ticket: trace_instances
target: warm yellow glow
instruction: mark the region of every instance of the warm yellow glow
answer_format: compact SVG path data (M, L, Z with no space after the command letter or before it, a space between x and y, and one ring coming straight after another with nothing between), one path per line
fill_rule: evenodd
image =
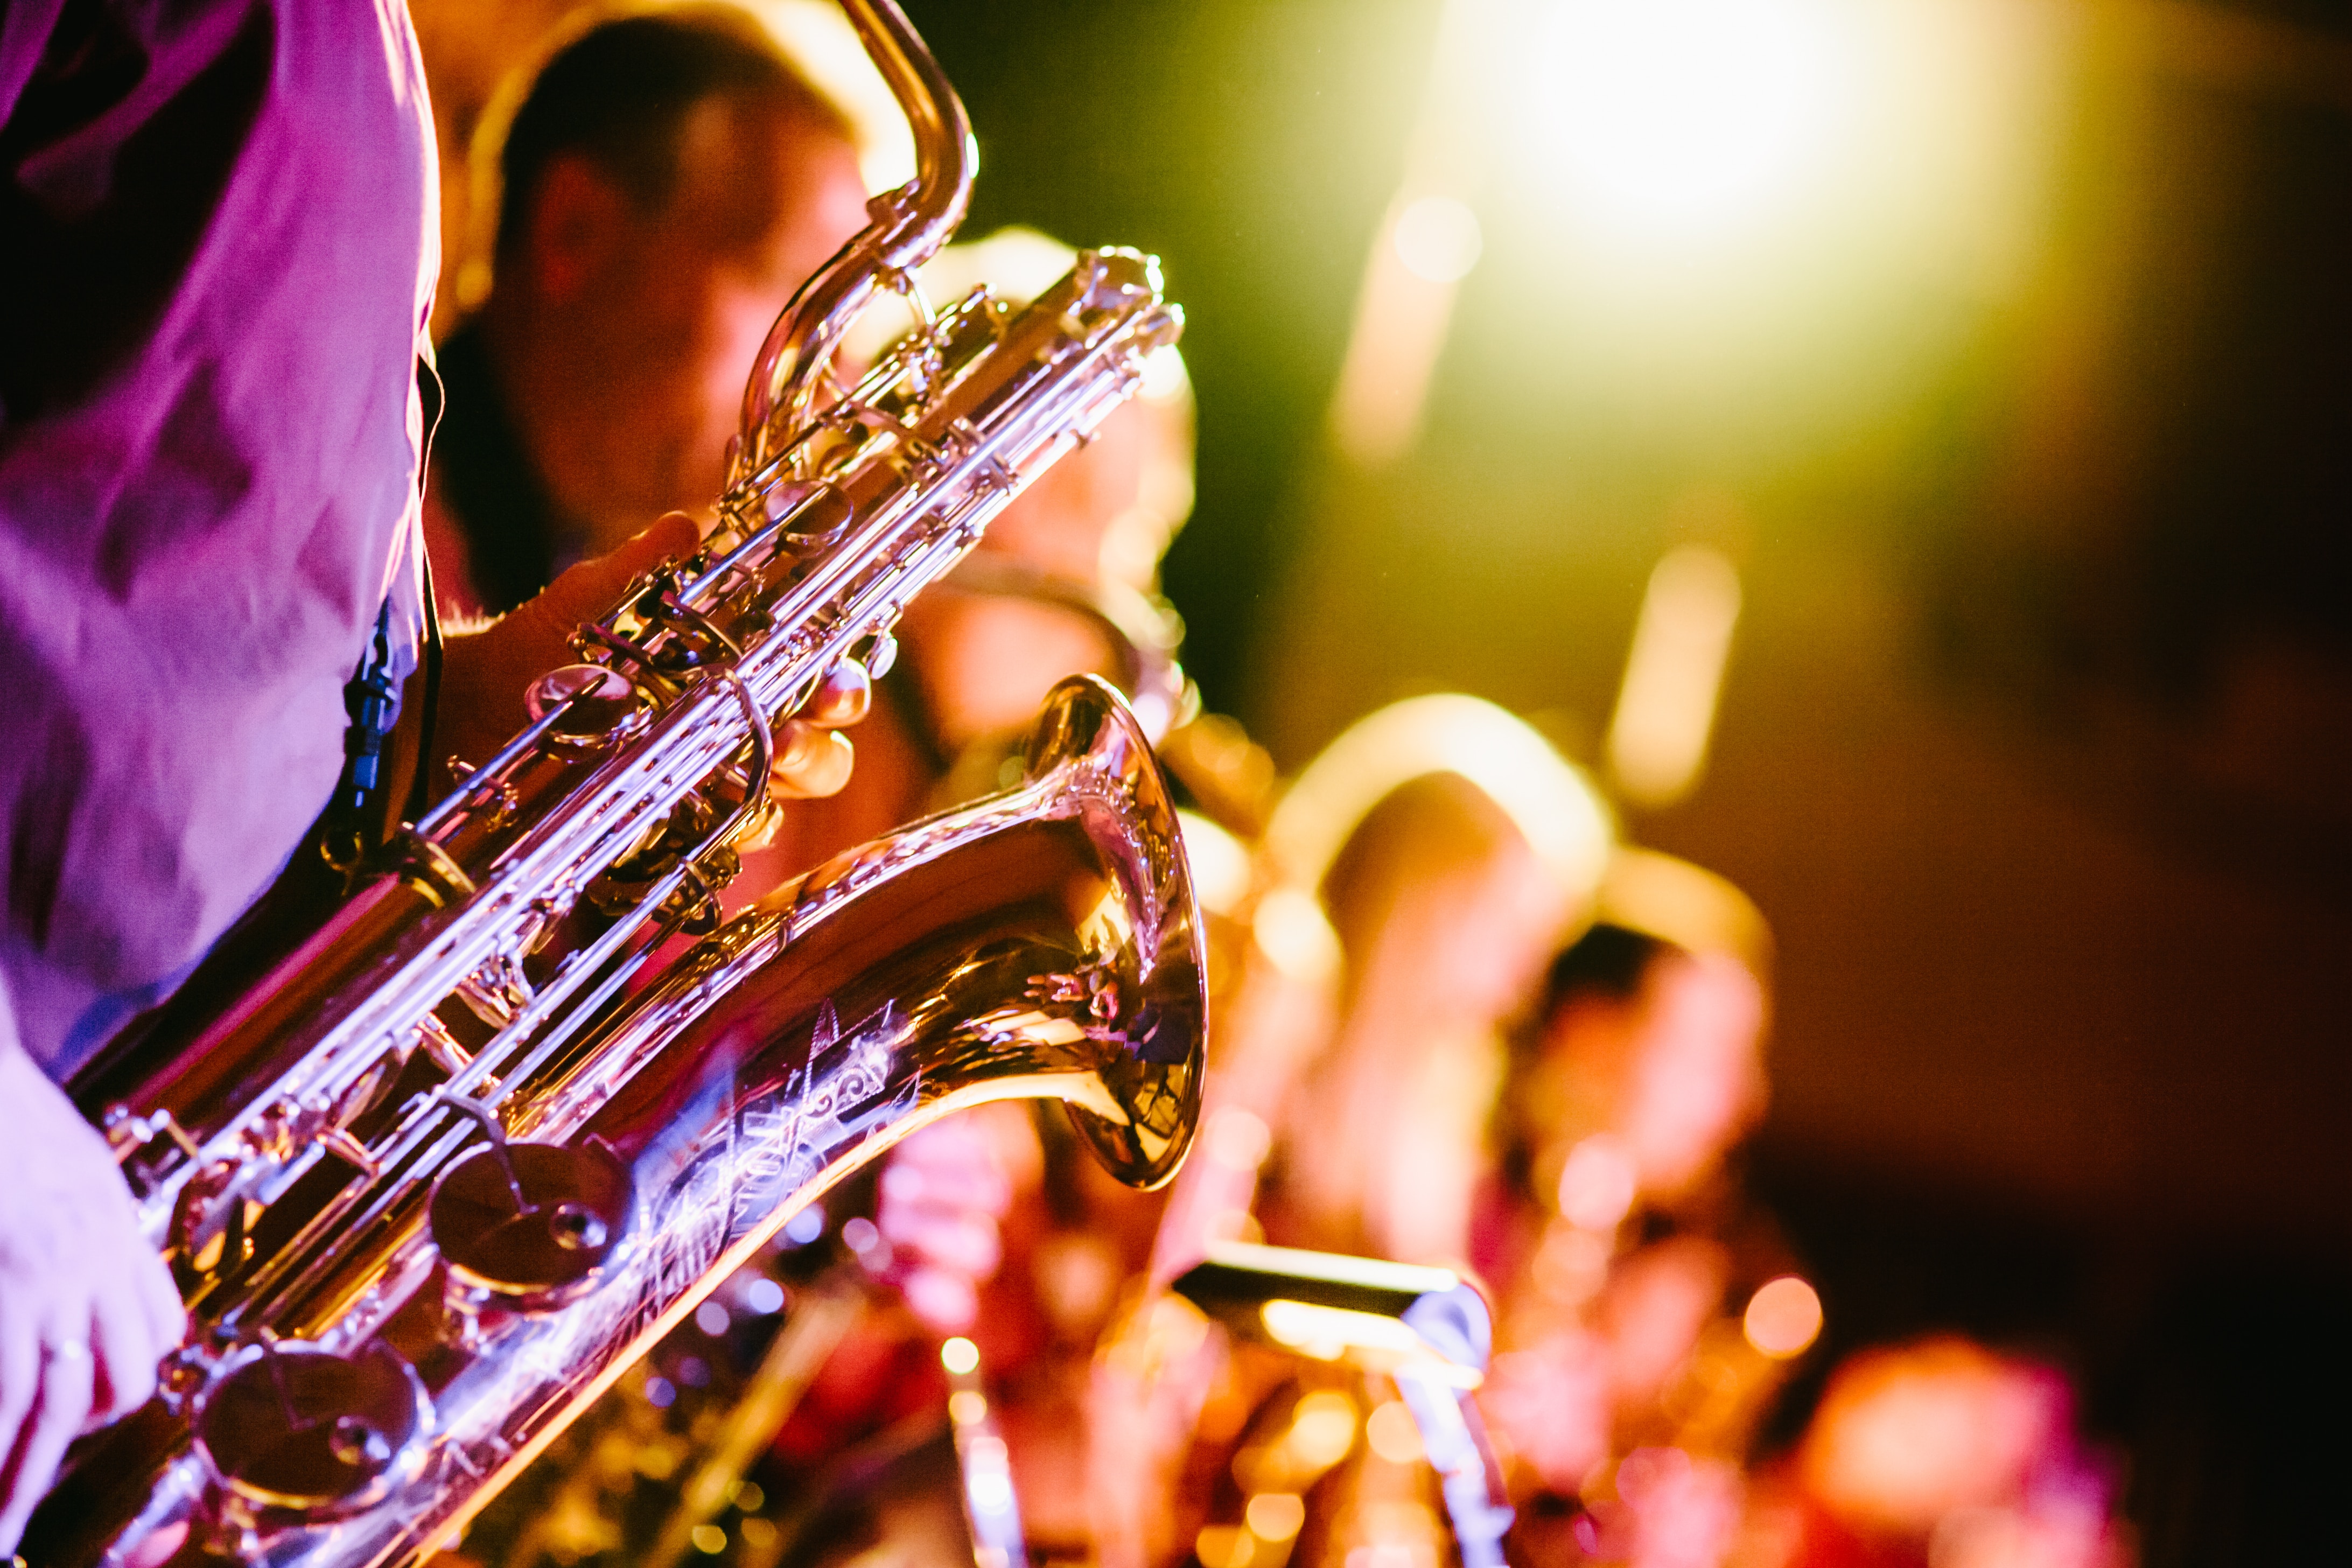
M1627 230L1680 237L1722 228L1750 217L1821 169L1855 87L1853 45L1822 0L1557 0L1536 48L1536 129L1574 201Z
M1202 1130L1202 1144L1209 1161L1234 1171L1255 1172L1262 1165L1271 1147L1272 1132L1266 1122L1254 1112L1241 1106L1225 1106L1210 1117Z
M1433 283L1452 284L1465 277L1476 263L1484 243L1477 217L1465 203L1446 195L1429 195L1411 202L1395 216L1390 237L1400 261L1411 274Z
M1801 1353L1816 1340L1824 1319L1818 1294L1808 1282L1795 1276L1783 1276L1761 1286L1751 1299L1742 1321L1746 1337L1758 1351L1774 1359L1787 1359Z
M1300 888L1277 888L1268 892L1255 909L1252 929L1256 946L1283 973L1303 984L1316 984L1336 976L1343 960L1338 939L1314 894Z
M1399 1319L1278 1298L1262 1305L1261 1319L1269 1336L1276 1342L1315 1359L1336 1360L1351 1350L1367 1350L1407 1356L1422 1348L1418 1334Z
M1331 434L1340 452L1361 468L1376 469L1409 451L1419 433L1429 385L1447 336L1455 292L1454 279L1432 278L1409 263L1398 241L1401 217L1421 205L1399 200L1372 248L1328 416ZM1424 263L1443 259L1442 254L1422 257ZM1432 252L1442 252L1442 245L1431 243Z
M1293 1413L1286 1444L1303 1468L1318 1471L1328 1468L1345 1458L1353 1446L1357 1425L1355 1403L1347 1394L1328 1389L1311 1392L1301 1398Z
M1252 871L1249 850L1236 837L1206 818L1181 808L1177 815L1199 902L1205 910L1218 915L1232 915L1239 910L1250 891Z
M1262 1493L1250 1500L1245 1510L1245 1521L1253 1534L1270 1542L1286 1541L1296 1536L1303 1526L1305 1512L1302 1499L1292 1493Z
M940 1358L943 1367L952 1374L966 1375L975 1372L979 1363L979 1354L976 1345L967 1338L958 1336L948 1339L941 1346Z
M1416 1464L1423 1458L1423 1447L1417 1426L1409 1409L1402 1401L1391 1399L1377 1406L1366 1422L1366 1439L1373 1453L1389 1463L1402 1465Z
M1643 605L1607 743L1609 763L1622 794L1636 804L1663 806L1684 797L1695 784L1706 751L1741 596L1738 573L1720 551L1691 544L1671 552L1654 571Z
M1255 1539L1247 1530L1230 1526L1207 1526L1196 1537L1196 1552L1204 1568L1244 1568L1254 1554Z
M985 1395L974 1389L957 1390L949 1398L949 1411L951 1420L958 1426L974 1425L987 1419L988 1403Z

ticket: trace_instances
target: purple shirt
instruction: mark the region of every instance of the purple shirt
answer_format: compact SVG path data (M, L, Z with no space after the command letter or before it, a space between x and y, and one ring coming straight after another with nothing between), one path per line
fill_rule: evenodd
M342 693L389 597L397 649L412 649L419 609L415 480L423 434L414 372L438 260L434 142L415 43L401 0L11 0L0 8L0 874L6 878L0 970L26 1047L59 1079L186 972L283 864L330 795L342 763Z

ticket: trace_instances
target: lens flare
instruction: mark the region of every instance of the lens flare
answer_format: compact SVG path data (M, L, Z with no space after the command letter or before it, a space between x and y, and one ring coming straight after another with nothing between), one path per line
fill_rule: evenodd
M1738 224L1785 194L1822 161L1852 86L1848 41L1820 0L1559 0L1533 58L1534 131L1582 208L1626 230L1685 237Z

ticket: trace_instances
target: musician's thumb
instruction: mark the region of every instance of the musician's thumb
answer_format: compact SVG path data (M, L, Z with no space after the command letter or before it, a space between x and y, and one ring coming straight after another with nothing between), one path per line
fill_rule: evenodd
M693 552L700 539L694 519L685 512L670 512L605 554L583 562L564 572L533 602L533 607L566 633L581 622L607 614L635 577L669 559L682 559Z

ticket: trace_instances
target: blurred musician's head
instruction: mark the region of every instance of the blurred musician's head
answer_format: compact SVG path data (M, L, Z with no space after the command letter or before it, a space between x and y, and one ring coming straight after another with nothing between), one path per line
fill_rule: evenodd
M2078 1426L2077 1395L2069 1377L2055 1366L1946 1333L1899 1345L1874 1347L1851 1355L1833 1373L1789 1468L1795 1495L1786 1561L1796 1564L1923 1562L1976 1568L2128 1568L2136 1557L2128 1532L2114 1516L2117 1479L2112 1460L2085 1441Z
M1516 1136L1538 1192L1574 1205L1579 1182L1593 1186L1587 1202L1674 1202L1705 1184L1762 1114L1767 1089L1762 1063L1765 948L1761 922L1737 889L1693 866L1644 851L1625 849L1603 885L1600 921L1553 961L1522 1047L1521 1082L1505 1109L1507 1142Z
M1412 781L1382 799L1349 839L1322 884L1344 959L1338 1029L1293 1104L1286 1190L1299 1244L1425 1262L1463 1257L1473 1187L1484 1158L1480 1137L1495 1084L1496 1032L1531 987L1574 904L1505 809L1476 785L1454 773L1434 773Z
M588 528L598 548L669 509L706 510L721 489L724 449L737 425L746 373L784 301L864 224L866 191L851 123L793 66L756 20L728 6L688 5L625 16L584 31L549 58L507 127L498 158L501 191L491 290L482 310L504 396L524 447L560 510Z

